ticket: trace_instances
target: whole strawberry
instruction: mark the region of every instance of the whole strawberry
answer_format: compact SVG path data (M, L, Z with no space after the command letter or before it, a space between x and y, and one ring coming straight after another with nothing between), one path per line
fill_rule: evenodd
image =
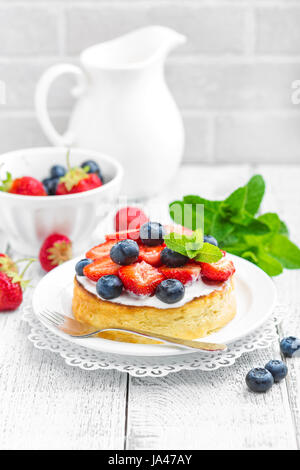
M23 293L22 288L20 283L13 280L14 279L4 272L0 272L0 311L12 311L17 309L21 305L23 298Z
M78 193L88 191L96 188L102 186L102 181L96 173L89 173L89 167L87 166L83 168L79 167L75 167L71 168L69 158L70 153L68 150L67 157L67 161L68 171L65 176L60 179L56 189L56 195L64 195Z
M23 271L19 276L16 264L6 255L0 254L0 261L5 260L5 264L1 263L0 276L0 312L16 310L21 304L23 300L23 291L27 286L29 282L24 280L23 278L26 271L31 264L31 263L35 261L34 259L28 259L28 263ZM9 270L11 266L13 270ZM25 261L24 259L19 261Z
M0 191L8 192L14 194L30 196L47 196L47 194L42 183L36 179L32 177L26 176L19 178L13 179L11 174L7 173L6 179L2 183L0 187Z
M65 262L72 258L72 244L70 240L67 236L61 234L55 233L45 239L45 240L41 247L39 255L40 264L45 271L48 272Z
M141 227L145 223L149 221L149 219L144 212L140 208L136 207L129 206L120 209L116 214L114 220L115 228L116 232L119 232L131 229L136 229Z

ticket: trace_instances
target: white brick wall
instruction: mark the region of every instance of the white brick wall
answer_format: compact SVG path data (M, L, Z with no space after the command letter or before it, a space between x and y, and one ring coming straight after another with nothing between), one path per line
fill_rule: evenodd
M24 146L42 145L47 143L35 119L33 99L35 85L42 72L53 63L66 61L76 62L78 53L84 48L97 42L107 40L140 26L151 24L163 24L174 28L188 36L188 43L173 54L168 61L166 69L167 79L183 114L187 136L185 161L202 162L300 162L300 106L291 103L291 83L300 78L300 0L55 0L0 0L0 79L6 82L7 104L0 106L0 152ZM60 130L64 129L72 102L69 92L70 82L62 79L52 90L49 103L54 120Z

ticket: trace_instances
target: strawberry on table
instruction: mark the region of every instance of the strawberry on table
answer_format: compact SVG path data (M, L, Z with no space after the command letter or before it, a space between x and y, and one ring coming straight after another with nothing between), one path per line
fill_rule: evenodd
M14 281L13 278L4 272L0 272L0 311L12 311L17 309L21 305L23 298L23 293L22 288L20 282Z
M68 151L67 156L67 160L68 172L60 179L58 184L56 188L56 195L64 195L78 193L83 192L94 189L103 185L102 181L96 173L89 173L89 166L82 168L78 166L71 168L69 159L70 151Z
M170 279L176 279L180 281L184 285L195 281L200 278L201 269L200 265L195 264L191 263L187 263L187 264L181 267L173 267L161 266L158 270L162 273L165 278Z
M2 270L0 270L0 312L13 311L17 309L21 304L23 300L23 291L27 286L29 282L24 280L24 275L26 271L32 262L36 260L32 259L29 259L27 265L23 271L19 276L16 266L10 258L5 255L1 254L0 257L1 260L7 258L9 261L5 268L2 263ZM8 267L13 263L12 270Z
M115 228L117 232L128 230L137 229L142 225L149 220L145 213L138 207L133 207L129 206L120 209L116 214L115 219Z
M165 247L165 244L157 246L150 246L140 245L139 254L139 261L144 261L153 266L156 267L161 265L161 253Z
M11 174L7 172L6 180L3 181L0 187L0 191L8 192L12 194L24 195L29 196L47 196L43 183L32 177L26 176L19 178L13 179Z
M48 272L60 265L66 261L70 260L72 256L72 244L70 240L67 236L61 234L55 233L46 238L40 249L39 257L40 263L43 269Z
M86 258L89 259L94 259L94 260L102 258L108 256L112 247L116 243L116 239L112 240L110 240L103 243L95 246L89 250L86 254Z
M109 255L100 259L96 259L94 262L89 264L83 268L83 274L91 280L97 282L102 276L109 275L117 275L119 271L120 266L115 263L111 260Z
M155 268L146 262L143 261L126 266L122 266L119 271L119 276L123 283L125 289L137 295L145 295L149 296L154 294L156 288L165 277Z
M235 268L233 262L227 258L224 257L215 263L207 264L209 263L200 263L201 267L201 273L202 277L211 281L221 282L226 281L229 277L233 275L235 271Z

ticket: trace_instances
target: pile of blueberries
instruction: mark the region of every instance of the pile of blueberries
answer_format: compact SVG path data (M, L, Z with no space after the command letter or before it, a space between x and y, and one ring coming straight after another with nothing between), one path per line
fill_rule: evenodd
M50 176L42 180L45 189L48 195L55 195L57 186L61 177L65 176L68 170L64 166L60 165L53 165L50 170ZM99 166L96 162L92 160L88 160L81 164L81 168L89 167L88 173L96 173L99 177L103 184L103 177Z
M268 391L272 387L274 383L277 383L284 379L287 375L288 371L287 365L281 360L271 360L266 364L264 368L255 368L249 371L246 377L246 383L251 391L260 393ZM280 348L283 355L290 358L297 355L300 356L300 339L292 336L281 339Z

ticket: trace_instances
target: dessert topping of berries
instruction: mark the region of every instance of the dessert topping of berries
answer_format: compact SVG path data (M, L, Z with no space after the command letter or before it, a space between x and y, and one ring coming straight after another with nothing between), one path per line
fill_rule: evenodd
M165 231L161 223L155 222L148 222L144 224L143 224L140 229L140 238L143 243L148 246L156 246L160 245L164 243L164 239Z
M90 264L94 261L90 259L82 259L76 263L75 267L75 271L78 276L84 276L83 268L89 264Z
M116 231L119 232L129 230L139 229L143 224L149 221L149 220L145 213L140 208L128 206L120 209L116 214L114 222Z
M165 248L164 248L161 254L161 262L167 266L172 267L177 267L182 266L188 262L189 258L186 256L176 252L167 247Z
M154 294L157 286L164 278L162 274L155 268L146 262L142 261L142 262L126 266L122 266L119 271L119 276L122 281L125 288L129 291L137 295L144 295L149 296Z
M6 192L13 194L32 196L46 196L47 194L42 183L36 179L32 177L26 176L19 178L13 179L11 174L7 173L6 180L3 181L1 187L0 185L0 190Z
M209 235L204 235L204 243L208 243L213 245L218 246L218 242L213 236Z
M157 286L155 294L162 302L166 303L171 304L175 303L179 301L184 297L185 289L183 284L179 280L175 279L166 279Z
M162 263L161 258L161 254L165 247L164 245L154 246L154 247L142 245L140 245L139 250L139 261L144 261L151 265L156 267L161 265Z
M96 290L99 296L105 299L113 299L120 296L122 292L123 288L123 284L119 277L115 275L105 275L100 278L97 282L96 286Z
M111 260L110 256L106 255L108 256L102 257L104 258L94 260L93 262L87 265L83 269L83 274L91 280L97 282L102 276L109 275L118 275L119 270L120 266L115 263Z
M134 229L130 230L126 230L118 232L112 234L108 234L105 236L106 240L123 240L130 239L134 240L138 242L140 241L139 230L140 229Z
M131 240L122 240L113 245L110 251L110 256L113 261L117 264L122 265L129 265L134 263L138 260L139 254L139 246L135 241Z
M46 238L40 249L39 257L40 263L43 269L48 272L60 265L66 261L70 260L72 256L72 244L70 240L67 236L61 234L55 233Z
M95 246L89 250L86 254L86 258L95 260L101 258L105 256L109 256L112 246L116 244L116 240L110 240Z
M233 262L225 257L223 257L218 261L214 263L208 264L210 263L200 263L201 267L201 271L202 277L212 281L221 282L226 281L229 277L233 275L235 271L235 268Z
M194 282L200 278L201 269L200 265L189 263L181 267L177 267L171 268L173 267L162 266L158 268L165 278L170 279L175 279L179 280L183 284L188 284Z

